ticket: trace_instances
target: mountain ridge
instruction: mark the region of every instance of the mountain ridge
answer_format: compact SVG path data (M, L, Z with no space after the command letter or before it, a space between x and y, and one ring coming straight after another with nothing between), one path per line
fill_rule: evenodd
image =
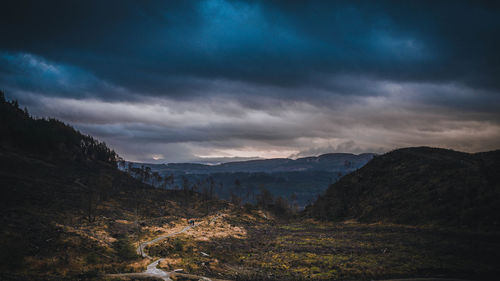
M188 162L184 163L180 162L158 164L137 162L129 161L134 165L148 165L146 166L168 169L183 169L190 168L195 169L197 168L199 172L257 172L281 172L301 170L310 170L333 171L334 169L325 165L321 165L328 161L356 161L356 162L370 159L378 154L372 153L362 153L358 154L348 153L327 153L316 156L301 157L296 159L286 158L280 158L260 159L240 161L228 162L212 165ZM310 165L305 167L294 168L294 165ZM336 167L347 164L344 162L338 162Z
M130 166L126 163L121 169L132 171L145 168L150 169L152 173L156 173L164 178L172 179L167 188L172 189L179 189L189 185L194 188L203 189L210 182L216 183L215 193L222 198L228 199L235 194L245 194L243 202L254 202L253 196L265 189L269 190L276 197L292 198L301 209L311 202L332 183L336 182L339 178L363 166L373 158L376 154L366 153L357 155L348 153L331 153L321 155L296 159L280 158L252 160L211 165L192 163L180 163L158 164L135 163L129 162Z

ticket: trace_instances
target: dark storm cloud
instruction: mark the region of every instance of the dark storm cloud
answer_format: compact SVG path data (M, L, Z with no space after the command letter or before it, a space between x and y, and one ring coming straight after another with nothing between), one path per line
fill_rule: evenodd
M1 17L2 49L32 53L57 62L76 65L101 78L135 91L151 94L186 94L183 90L190 83L175 83L190 77L233 80L290 87L311 82L317 73L335 73L364 75L408 81L458 81L475 86L498 89L500 72L500 21L498 6L462 1L445 2L393 1L378 3L367 1L354 2L348 1L291 1L215 1L150 1L143 3L132 1L14 1L3 8Z
M500 133L500 9L494 2L462 1L231 1L216 0L196 1L20 1L3 4L0 10L0 87L11 97L16 98L38 116L54 116L109 142L119 153L132 160L163 159L168 156L172 161L242 157L302 156L332 151L381 152L400 146L433 145L472 151L498 148Z

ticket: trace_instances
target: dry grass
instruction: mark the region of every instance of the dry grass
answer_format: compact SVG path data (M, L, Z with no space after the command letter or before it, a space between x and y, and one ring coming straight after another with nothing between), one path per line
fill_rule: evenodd
M242 227L230 224L225 218L227 218L229 214L223 214L216 220L212 221L214 216L207 217L201 222L200 226L189 230L189 231L184 234L189 238L193 239L197 241L207 241L215 239L226 238L230 238L243 239L247 236L246 230Z
M480 278L487 279L499 273L497 260L500 260L500 235L493 233L474 233L466 231L379 223L364 224L353 221L347 221L343 223L320 223L313 220L306 220L286 223L268 219L258 213L246 214L235 211L209 227L203 227L172 238L152 247L150 251L160 256L172 258L160 266L167 269L182 268L190 273L221 278L244 280L260 279L271 280L301 280L305 279L322 280L338 279L359 280L405 277L429 277ZM201 251L210 255L205 257Z
M338 223L328 223L306 220L285 222L279 221L260 211L245 212L237 209L224 214L212 222L213 214L195 222L201 224L184 233L166 239L146 249L151 256L166 258L159 266L166 270L182 269L187 273L223 279L242 280L328 280L332 279L355 280L414 277L442 277L472 279L492 279L499 274L500 246L500 235L496 233L478 233L454 229L442 229L430 226L422 227L380 223L364 224L353 221ZM119 218L109 219L101 217L94 224L56 225L62 233L58 240L58 256L31 256L26 258L27 272L50 272L54 275L69 276L91 272L99 273L142 272L151 260L138 257L130 261L119 261L110 246L116 233L129 233L135 244L167 234L182 230L187 224L188 218L169 216L135 222L131 213Z

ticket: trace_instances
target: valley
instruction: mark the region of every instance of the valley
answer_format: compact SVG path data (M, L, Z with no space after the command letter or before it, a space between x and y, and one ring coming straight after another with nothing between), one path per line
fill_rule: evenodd
M0 179L1 185L0 280L30 280L333 280L378 280L408 278L440 278L474 280L496 280L499 275L500 234L498 204L499 200L498 151L473 154L427 147L404 148L373 157L357 169L351 171L334 183L304 210L263 188L255 196L255 201L228 200L209 189L214 180L208 180L208 186L187 184L180 188L163 188L154 184L143 166L126 172L117 168L123 160L104 144L54 119L34 119L11 102L4 101L0 104L1 130L8 133L0 137ZM360 157L349 155L329 155L309 158L320 164L322 158ZM42 142L31 142L31 138L41 136ZM292 163L304 160L271 160ZM232 191L241 197L243 188ZM252 161L234 165L254 165ZM130 171L142 171L134 176ZM345 167L345 159L338 164Z
M0 18L0 281L500 281L500 1L466 1L232 0L43 0L1 0Z
M294 159L270 159L223 163L214 165L186 163L153 164L128 162L120 164L120 168L140 180L160 188L169 189L189 189L204 192L209 189L221 199L230 200L232 196L237 195L242 204L247 203L256 203L258 194L264 189L269 190L274 197L281 197L295 204L298 209L302 209L316 200L317 196L326 190L329 185L335 183L342 177L360 168L370 161L376 155L372 153L366 153L357 155L348 153L331 153L317 156Z

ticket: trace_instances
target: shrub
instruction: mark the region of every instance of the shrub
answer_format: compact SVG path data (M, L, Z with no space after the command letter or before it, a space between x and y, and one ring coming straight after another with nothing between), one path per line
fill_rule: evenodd
M124 235L120 235L115 242L113 242L112 246L116 253L119 258L123 260L130 260L136 258L137 256L136 252L129 239L128 236Z

